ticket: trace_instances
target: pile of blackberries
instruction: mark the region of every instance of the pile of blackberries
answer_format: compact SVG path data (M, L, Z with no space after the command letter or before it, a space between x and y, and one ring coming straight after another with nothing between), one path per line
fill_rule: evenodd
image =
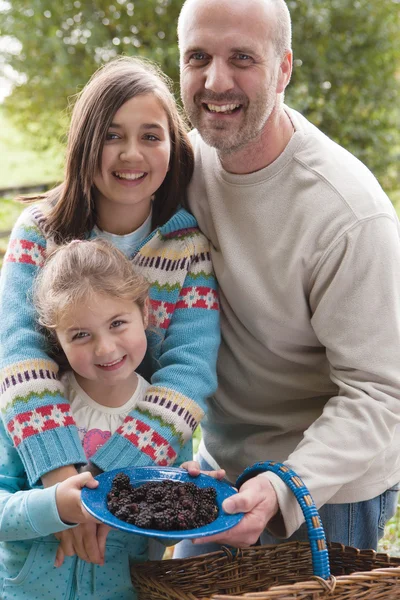
M119 472L114 478L111 489L107 497L107 505L110 512L120 519L141 528L161 530L166 531L194 529L213 522L218 517L218 509L216 505L216 491L213 487L201 488L190 482L183 483L172 480L165 480L148 482L137 487L132 487L128 475Z

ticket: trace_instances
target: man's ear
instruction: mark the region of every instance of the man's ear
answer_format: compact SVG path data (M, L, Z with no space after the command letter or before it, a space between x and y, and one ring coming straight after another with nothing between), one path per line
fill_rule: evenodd
M285 91L286 88L290 81L292 71L293 59L293 55L291 51L287 51L283 60L280 65L279 70L277 85L277 93L281 93Z
M150 301L148 297L147 297L143 306L142 312L143 318L144 328L147 329L149 322L149 317Z

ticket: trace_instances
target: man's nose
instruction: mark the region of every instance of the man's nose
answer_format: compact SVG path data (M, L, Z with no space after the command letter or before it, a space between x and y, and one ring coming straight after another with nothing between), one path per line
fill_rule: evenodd
M225 61L216 59L214 58L207 67L206 74L205 88L216 93L223 93L231 90L234 86L233 75L230 66Z

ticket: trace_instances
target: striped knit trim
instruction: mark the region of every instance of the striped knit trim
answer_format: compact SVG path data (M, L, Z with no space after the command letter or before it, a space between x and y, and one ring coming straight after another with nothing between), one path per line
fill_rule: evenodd
M179 430L183 436L181 446L189 439L200 421L204 417L204 412L197 403L185 395L168 388L154 386L150 386L147 391L145 397L139 404L137 410L147 410L146 404L151 406L148 407L153 417L157 415L161 418L165 426L173 425L174 429L174 434L179 436ZM188 427L187 432L183 431L181 425L184 423Z
M156 251L154 256L147 256L146 253L141 253L136 256L133 262L141 268L150 269L156 269L163 270L169 273L176 271L180 273L187 270L190 263L190 257L189 255L182 257L182 253L180 253L180 258L174 259L160 256L160 252Z
M47 225L47 219L42 210L38 205L36 205L31 207L30 212L34 220L37 224L40 230L43 234L46 234L48 230Z
M29 437L35 435L39 435L49 430L76 424L70 411L70 403L63 403L39 407L34 410L19 414L7 423L7 428L11 436L16 447L23 441Z
M128 416L122 425L117 429L117 433L129 441L141 452L147 455L159 466L167 466L171 464L175 461L177 454L170 444L156 431L151 427L142 421Z
M0 393L2 394L10 388L17 388L22 384L42 380L48 382L48 380L57 380L58 366L53 361L41 359L29 359L31 360L22 361L3 368L0 373Z

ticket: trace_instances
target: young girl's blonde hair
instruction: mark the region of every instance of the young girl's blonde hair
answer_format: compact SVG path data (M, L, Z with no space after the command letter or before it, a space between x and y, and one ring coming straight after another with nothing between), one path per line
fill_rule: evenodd
M143 276L137 272L131 261L120 251L109 243L101 239L96 239L89 241L74 241L59 247L48 257L35 282L33 299L39 325L43 327L53 342L57 341L55 332L66 315L73 314L74 308L83 303L87 303L93 295L101 295L135 303L140 307L144 316L149 285Z

